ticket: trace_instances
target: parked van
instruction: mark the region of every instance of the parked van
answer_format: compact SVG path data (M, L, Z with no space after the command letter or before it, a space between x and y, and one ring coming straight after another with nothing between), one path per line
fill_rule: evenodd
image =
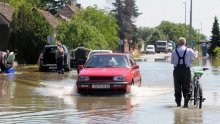
M155 54L155 46L153 45L147 45L146 50L146 54L153 53L151 54Z

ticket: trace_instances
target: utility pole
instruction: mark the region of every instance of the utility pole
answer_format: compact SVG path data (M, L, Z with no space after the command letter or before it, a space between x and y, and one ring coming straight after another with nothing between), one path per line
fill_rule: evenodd
M193 48L192 39L192 0L189 2L191 2L190 5L190 47Z
M186 22L186 4L188 4L184 1L183 3L185 4L185 34L184 34L186 37L186 29L187 31Z

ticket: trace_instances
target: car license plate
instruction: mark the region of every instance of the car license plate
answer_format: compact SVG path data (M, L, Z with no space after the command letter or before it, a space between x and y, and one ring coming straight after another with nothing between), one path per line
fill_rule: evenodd
M106 85L92 85L92 88L95 89L109 89L110 87L110 85L108 84L104 84Z

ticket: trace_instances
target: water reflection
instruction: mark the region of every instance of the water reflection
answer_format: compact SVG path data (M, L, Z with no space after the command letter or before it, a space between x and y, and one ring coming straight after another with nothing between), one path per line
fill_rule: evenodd
M0 123L24 123L28 121L30 123L93 123L91 124L100 123L148 123L169 123L174 122L175 124L196 123L207 123L207 118L211 118L210 123L216 123L215 119L219 116L220 110L216 108L219 107L219 86L220 88L219 79L220 70L219 66L212 66L214 60L210 60L209 58L204 58L194 63L194 67L200 68L206 66L211 69L205 73L201 80L204 88L204 93L206 100L203 105L205 106L202 110L198 109L190 109L176 108L163 109L164 105L174 105L173 100L173 87L172 74L173 66L167 60L139 62L143 83L142 87L132 87L132 91L129 95L121 96L98 97L90 96L86 97L78 95L75 88L76 71L71 71L63 75L59 75L54 72L22 72L12 75L0 74Z
M131 103L130 98L124 97L125 96L111 97L80 97L80 96L76 98L76 108L78 111L79 112L83 112L84 114L84 115L80 117L88 120L87 121L86 123L95 123L100 122L101 119L103 123L108 123L121 122L119 121L125 122L125 120L127 120L130 115L132 111L133 106ZM104 119L107 118L108 118L108 122Z
M199 124L203 123L203 111L200 109L190 109L180 108L176 108L174 113L175 113L174 119L174 123L177 124Z
M5 75L1 75L0 80L0 90L1 88L0 97L3 98L14 98L15 89L16 87L16 83L14 82L15 78L15 75L13 74L3 74Z

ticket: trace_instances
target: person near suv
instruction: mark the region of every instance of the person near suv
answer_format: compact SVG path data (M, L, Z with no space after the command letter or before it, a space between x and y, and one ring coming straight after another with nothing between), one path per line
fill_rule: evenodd
M91 50L89 49L84 47L83 43L79 43L79 45L76 49L75 56L76 62L77 74L79 74L79 70L78 65L84 65L87 59L87 53Z
M64 64L64 50L62 45L59 41L57 44L56 56L57 66L57 70L59 74L64 74L64 66L63 68Z

